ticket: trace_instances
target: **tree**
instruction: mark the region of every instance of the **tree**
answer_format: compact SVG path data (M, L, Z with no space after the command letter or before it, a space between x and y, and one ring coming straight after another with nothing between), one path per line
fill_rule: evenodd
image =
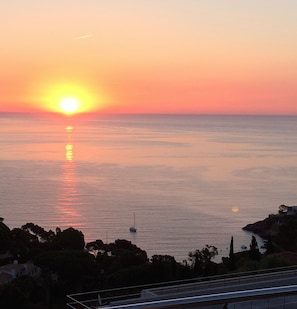
M296 251L297 249L297 216L288 216L287 220L282 224L279 227L278 234L274 237L274 241L278 247L284 250Z
M257 241L254 235L253 234L250 245L249 255L252 260L259 260L261 255L258 247Z
M101 251L106 251L106 246L103 242L102 240L98 239L96 241L88 242L86 245L86 249L92 252Z
M33 250L39 246L38 237L32 234L27 231L20 228L14 228L11 232L11 249L10 249L15 258L19 260L19 262L24 262L29 259L32 259L34 254L32 253L32 249Z
M196 275L205 275L205 276L213 274L215 271L212 264L211 259L213 259L217 254L218 256L218 251L216 247L214 246L207 245L201 250L196 249L198 250L189 253L189 259L191 263L191 267Z
M0 218L0 253L4 253L8 250L10 246L11 238L10 230L3 222L4 219L1 216Z
M108 250L110 253L111 257L113 257L113 263L112 267L114 267L114 269L126 268L127 267L139 265L147 263L147 253L143 250L135 245L131 243L131 241L126 240L122 239L118 239L113 243L111 243L107 245Z
M45 242L50 242L55 236L54 232L50 230L51 231L45 231L44 228L32 223L28 223L22 226L22 228L23 230L36 236L40 242L44 243Z
M265 243L265 250L266 248L265 254L268 254L266 255L274 253L275 249L274 251L274 248L271 235L269 235L268 239Z
M42 269L42 278L46 285L50 290L52 295L54 290L60 290L58 295L77 292L84 288L88 288L92 282L96 280L98 269L94 259L94 256L85 251L79 250L59 250L55 251L46 251L39 255L34 260L34 264L38 266Z
M283 204L279 206L279 214L283 214L287 212L288 208L289 207Z
M84 236L82 232L71 227L67 229L60 232L56 235L56 244L60 249L71 250L83 250L85 246Z
M174 280L176 276L177 267L177 263L174 257L169 255L153 255L151 259L151 264L154 275L158 281L165 281Z
M233 240L233 236L232 235L230 244L229 259L229 268L230 270L234 270L236 268L235 263L234 248Z

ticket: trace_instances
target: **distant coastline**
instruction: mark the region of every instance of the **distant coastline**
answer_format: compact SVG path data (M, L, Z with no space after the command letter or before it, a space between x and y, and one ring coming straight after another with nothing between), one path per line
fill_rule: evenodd
M258 221L254 223L248 224L242 228L245 231L251 232L259 236L260 237L264 240L268 240L270 236L271 237L274 236L278 233L280 225L288 221L293 216L297 214L297 206L287 206L283 204L279 206L279 210L277 214L270 214L269 216L262 220Z
M270 216L266 218L257 222L248 224L242 228L245 231L247 231L255 234L262 238L263 240L267 240L271 234L275 231L277 219L277 216Z

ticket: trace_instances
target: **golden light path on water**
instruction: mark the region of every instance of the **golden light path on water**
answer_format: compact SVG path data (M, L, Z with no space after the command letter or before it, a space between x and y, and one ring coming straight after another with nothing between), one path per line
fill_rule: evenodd
M76 227L81 225L80 220L81 216L77 209L81 203L78 192L77 185L76 166L74 160L74 155L72 138L73 126L67 126L65 130L66 130L66 142L64 147L65 151L65 159L62 165L62 169L61 180L59 189L58 204L57 206L61 225L69 227Z

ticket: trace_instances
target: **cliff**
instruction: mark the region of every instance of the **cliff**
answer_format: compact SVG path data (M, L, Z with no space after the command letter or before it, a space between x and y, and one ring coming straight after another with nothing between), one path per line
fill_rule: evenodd
M251 232L258 235L262 238L264 239L268 239L270 235L274 235L278 232L279 223L281 220L283 216L277 215L269 215L269 217L268 217L263 220L255 222L256 223L249 224L242 228L243 230Z

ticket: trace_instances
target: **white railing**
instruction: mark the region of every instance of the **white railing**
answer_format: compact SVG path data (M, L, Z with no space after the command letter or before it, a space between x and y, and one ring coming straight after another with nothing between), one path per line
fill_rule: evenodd
M187 280L163 283L158 285L135 286L123 288L97 291L67 295L68 301L67 306L73 309L108 308L155 308L153 307L147 307L149 302L149 306L158 306L151 301L160 302L159 305L176 300L189 302L195 299L196 305L199 301L208 303L208 297L212 297L211 303L219 302L217 297L221 297L220 302L224 303L223 295L236 295L243 296L242 291L238 291L239 287L231 292L227 289L233 285L242 285L246 284L246 287L241 288L244 292L251 291L238 301L247 301L249 297L256 298L255 291L264 293L262 298L267 299L273 295L268 293L273 292L276 297L278 292L288 294L297 294L297 284L295 287L295 281L289 285L281 284L282 279L289 278L293 278L297 277L297 269L282 268L281 271L275 269L264 272L255 272L238 274L234 277L226 276L202 278L198 278L191 280ZM269 280L277 280L280 287L264 287L253 290L251 284L265 281L269 283ZM197 290L201 289L205 290L204 295L194 296L186 295L187 290ZM212 290L206 290L217 287L223 288L215 294ZM270 306L264 308L276 308L272 301ZM142 303L144 307L130 307L133 305L138 306ZM290 287L296 290L292 291L287 288ZM230 297L229 302L234 301Z
M209 305L229 303L240 302L261 299L269 299L281 296L283 298L289 295L297 295L297 285L291 285L289 286L275 287L271 288L255 289L250 290L221 293L206 295L187 297L175 298L171 299L159 300L149 300L132 303L128 304L110 305L104 306L98 306L95 308L102 309L144 309L165 308L169 308L173 306L178 306L178 308L182 308L186 306L193 305L205 306ZM91 308L83 304L81 308ZM275 304L272 304L269 308L273 308ZM297 300L293 303L296 304ZM77 307L70 307L73 308L79 308ZM286 304L284 300L284 305Z

